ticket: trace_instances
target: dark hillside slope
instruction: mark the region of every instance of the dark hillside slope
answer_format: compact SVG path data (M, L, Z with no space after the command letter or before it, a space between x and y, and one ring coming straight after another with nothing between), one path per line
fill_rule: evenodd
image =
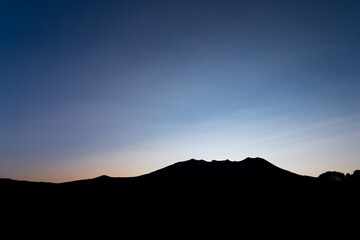
M142 183L161 185L178 185L211 184L222 185L262 185L266 186L271 185L290 185L309 184L315 181L314 178L306 176L302 176L279 168L265 160L261 158L248 158L242 161L235 162L227 160L223 161L215 161L207 162L203 160L194 160L194 159L174 164L146 175L138 177L138 181Z

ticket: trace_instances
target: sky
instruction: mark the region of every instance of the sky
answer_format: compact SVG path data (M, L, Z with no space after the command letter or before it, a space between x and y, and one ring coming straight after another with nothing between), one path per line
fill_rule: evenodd
M356 169L360 169L360 2L348 0L300 0L267 1L251 0L246 1L212 0L130 0L126 1L92 0L0 0L0 177L37 181L60 182L106 175L115 177L138 176L180 161L191 159L219 160L226 159L237 161L249 157L262 157L282 168L304 175L316 176L330 170L352 173Z

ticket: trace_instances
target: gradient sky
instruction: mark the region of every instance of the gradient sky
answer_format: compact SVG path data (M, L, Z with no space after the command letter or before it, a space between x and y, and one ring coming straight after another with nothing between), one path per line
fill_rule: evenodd
M112 176L133 176L143 174L174 163L192 158L209 160L216 159L242 160L247 157L263 157L278 166L300 174L316 176L325 171L333 170L351 173L360 166L360 1L340 0L259 1L193 0L146 0L142 1L70 0L53 1L49 0L0 0L0 177L58 182L95 177L104 174Z

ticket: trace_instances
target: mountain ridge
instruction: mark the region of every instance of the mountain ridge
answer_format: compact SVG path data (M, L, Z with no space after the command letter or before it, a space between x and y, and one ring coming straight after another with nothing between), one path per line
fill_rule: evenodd
M134 177L111 177L106 175L102 175L94 178L77 180L73 181L59 183L43 182L22 181L9 179L0 179L0 184L11 183L10 185L48 184L65 186L76 185L91 185L96 186L107 185L119 185L130 184L134 185L145 184L162 185L177 184L204 183L215 184L213 183L224 184L278 184L291 184L307 182L316 178L313 177L301 175L280 168L266 160L258 157L254 158L249 157L241 161L219 160L215 160L209 161L192 159L184 161L180 161L149 173Z
M262 158L247 158L241 161L233 161L227 160L219 161L215 160L208 162L209 161L191 159L187 161L179 162L145 175L139 177L142 178L153 178L157 177L159 182L163 177L170 181L171 180L177 184L181 178L182 183L193 182L197 182L217 184L264 185L274 184L283 185L304 183L314 179L313 177L299 175L280 168Z
M249 206L256 205L263 199L274 202L283 202L284 204L307 201L316 197L322 202L330 198L340 202L344 195L349 201L356 198L360 184L360 174L353 174L353 179L348 178L342 182L334 182L333 173L326 174L322 177L313 177L301 175L282 169L262 158L247 158L241 161L219 160L208 161L192 159L178 162L146 174L134 177L112 177L104 175L93 178L60 183L55 183L20 181L8 179L0 179L0 192L9 199L35 199L38 203L50 197L55 201L61 200L70 201L75 200L79 203L94 202L99 201L114 207L119 203L125 203L129 206L139 206L145 201L167 204L164 200L178 204L183 201L190 203L194 200L201 201L220 199L227 201L237 201L245 203Z

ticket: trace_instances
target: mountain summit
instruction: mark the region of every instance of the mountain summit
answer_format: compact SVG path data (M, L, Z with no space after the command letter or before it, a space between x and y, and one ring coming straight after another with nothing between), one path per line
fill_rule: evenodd
M214 160L210 162L192 159L187 161L179 162L151 173L138 177L141 181L158 184L202 184L251 185L275 185L303 184L312 180L313 178L296 174L280 168L261 158L247 158L241 161L232 161L228 160L220 161Z

